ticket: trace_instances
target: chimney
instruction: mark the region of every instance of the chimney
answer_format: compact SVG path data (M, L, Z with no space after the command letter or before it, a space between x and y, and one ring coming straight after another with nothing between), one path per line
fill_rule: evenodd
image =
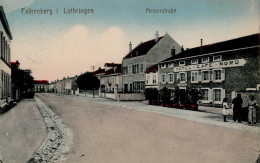
M155 42L157 42L159 37L159 35L158 31L156 31L155 38Z
M132 52L132 45L130 41L129 46L129 52Z
M171 50L171 56L175 56L175 52L176 54L175 49L173 45L173 48Z
M201 39L201 50L202 52L203 40L203 39Z
M184 48L182 44L181 51L182 52L184 52Z

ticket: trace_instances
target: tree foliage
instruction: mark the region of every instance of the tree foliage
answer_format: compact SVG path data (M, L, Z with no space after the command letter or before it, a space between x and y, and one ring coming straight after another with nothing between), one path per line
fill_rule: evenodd
M80 90L89 90L98 89L100 85L100 82L98 78L90 72L87 72L81 75L77 78L76 82Z

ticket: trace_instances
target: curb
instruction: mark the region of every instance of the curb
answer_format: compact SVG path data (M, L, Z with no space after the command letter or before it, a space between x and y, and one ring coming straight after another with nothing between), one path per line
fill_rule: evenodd
M47 136L41 145L39 149L35 152L33 156L28 162L28 163L49 162L64 162L69 152L69 147L72 141L72 133L69 128L66 127L63 123L62 119L58 116L44 103L37 97L34 97L35 101L42 116L46 126L47 130Z

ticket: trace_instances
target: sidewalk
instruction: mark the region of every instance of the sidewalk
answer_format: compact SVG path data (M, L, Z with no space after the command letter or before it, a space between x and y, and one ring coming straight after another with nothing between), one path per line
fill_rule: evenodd
M34 100L32 99L25 99L20 101L17 105L3 115L0 115L0 127L1 125L0 134L0 156L3 157L4 162L12 163L21 162L27 162L31 158L33 154L39 147L46 136L46 128L40 113L38 109Z
M120 102L108 99L97 97L93 98L93 96L88 96L84 97L80 96L73 96L75 97L91 101L93 101L108 105L111 105L119 107L141 111L144 111L174 117L205 124L211 125L228 128L234 129L243 130L256 134L260 134L260 125L259 123L253 126L254 125L248 125L247 122L239 123L233 122L232 117L233 116L228 116L227 118L228 122L223 122L223 117L221 114L221 108L211 108L203 106L199 106L199 111L193 111L180 109L170 108L152 105L148 105L147 101L142 101L138 102L134 101L120 101Z

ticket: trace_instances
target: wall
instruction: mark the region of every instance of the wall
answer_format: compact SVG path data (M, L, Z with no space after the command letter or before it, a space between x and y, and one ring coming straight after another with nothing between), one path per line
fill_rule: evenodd
M145 97L143 93L125 93L123 94L119 93L121 94L111 93L100 93L100 97L108 98L109 99L118 100L119 95L120 97L120 101L141 101L145 100Z

